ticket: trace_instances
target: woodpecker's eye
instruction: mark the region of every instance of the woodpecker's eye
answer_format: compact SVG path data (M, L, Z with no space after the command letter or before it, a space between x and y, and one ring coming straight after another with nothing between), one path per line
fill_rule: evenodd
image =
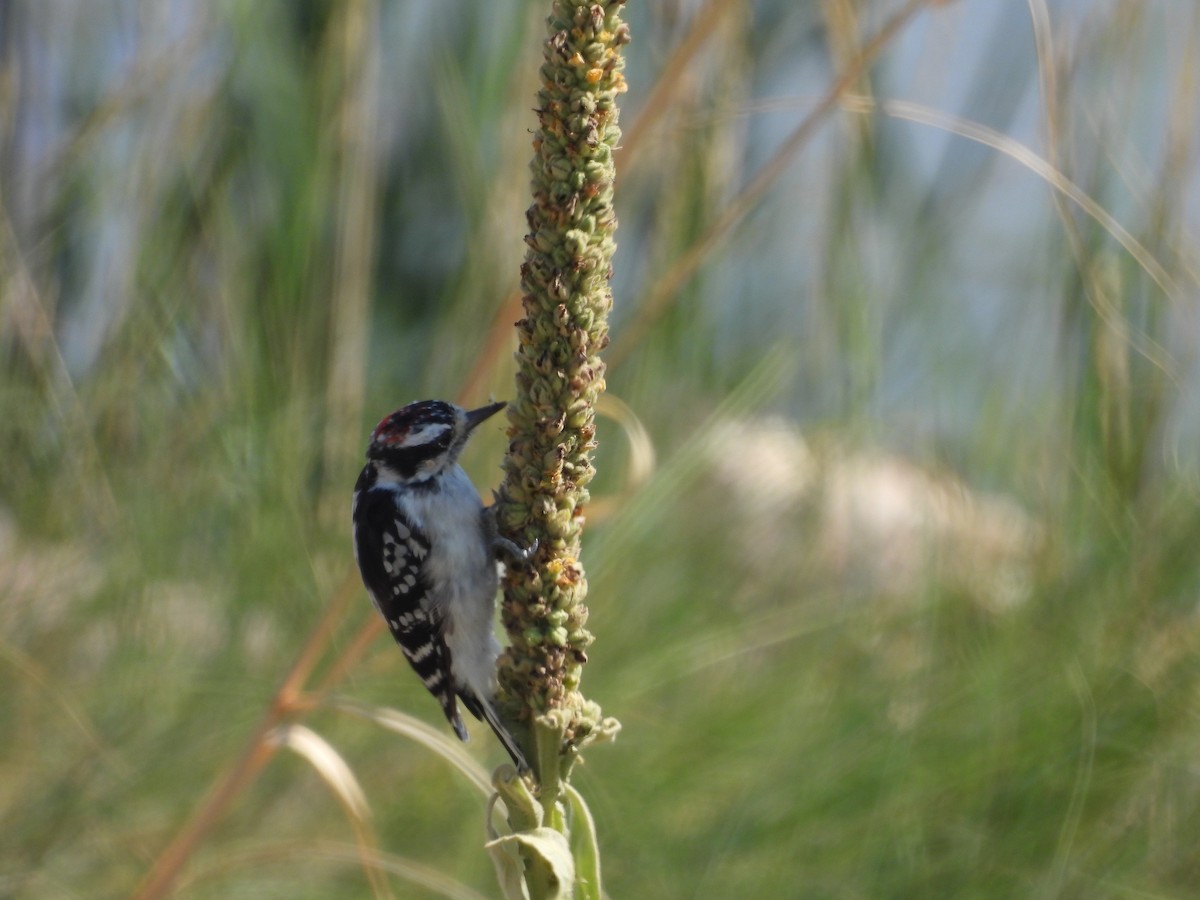
M427 445L439 451L445 451L451 446L453 435L452 429L447 427L438 434L431 437Z

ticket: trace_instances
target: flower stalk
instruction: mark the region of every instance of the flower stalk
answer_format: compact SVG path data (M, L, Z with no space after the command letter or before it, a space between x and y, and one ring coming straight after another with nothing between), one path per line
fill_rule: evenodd
M508 407L510 445L497 502L501 533L523 544L539 541L533 567L512 567L505 578L502 618L511 644L499 662L500 706L527 740L547 818L552 819L563 781L580 748L599 738L612 736L619 726L579 692L582 669L592 637L586 627L586 580L579 556L595 443L595 402L604 388L605 366L599 355L607 344L615 229L613 152L619 138L617 96L626 90L620 49L630 35L619 14L625 0L554 0L547 25L531 167L533 202L528 211L527 251L521 270L523 316L519 322L515 397Z

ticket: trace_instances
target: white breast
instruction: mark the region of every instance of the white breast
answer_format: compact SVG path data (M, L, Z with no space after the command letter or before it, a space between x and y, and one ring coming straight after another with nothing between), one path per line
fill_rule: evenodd
M440 609L445 619L444 636L451 653L452 671L456 684L467 687L481 699L488 700L494 695L495 662L500 649L493 632L498 573L482 517L482 501L463 469L456 465L440 477L440 489L405 492L398 501L414 525L428 537L431 551L425 563L431 588L430 603Z

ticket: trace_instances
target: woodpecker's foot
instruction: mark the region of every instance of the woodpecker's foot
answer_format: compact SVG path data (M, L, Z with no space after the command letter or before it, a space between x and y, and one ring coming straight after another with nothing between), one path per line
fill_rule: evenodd
M498 557L502 554L513 561L525 563L530 561L540 545L536 538L530 546L523 548L514 542L503 537L496 537L492 542L493 551Z

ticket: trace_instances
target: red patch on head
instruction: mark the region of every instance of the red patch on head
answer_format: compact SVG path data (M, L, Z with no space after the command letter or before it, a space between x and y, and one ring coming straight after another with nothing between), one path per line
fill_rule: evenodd
M393 444L403 440L410 429L411 422L407 420L402 414L405 410L400 410L386 417L377 425L372 434L371 439L373 443Z
M372 433L371 442L376 445L391 446L401 443L408 437L413 428L421 425L441 423L452 425L455 419L454 407L442 401L427 401L411 403L393 412L380 421Z

